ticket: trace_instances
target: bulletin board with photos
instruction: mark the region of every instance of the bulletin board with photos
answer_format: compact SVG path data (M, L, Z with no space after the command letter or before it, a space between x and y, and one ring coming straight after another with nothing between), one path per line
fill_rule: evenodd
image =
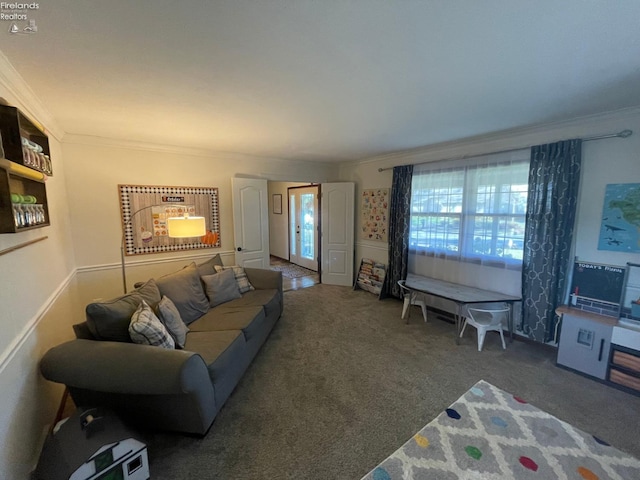
M185 187L130 185L118 185L119 191L125 250L125 255L136 255L217 247L221 247L218 188L212 187ZM207 234L216 240L204 242L201 237L185 238L169 238L167 227L167 218L184 215L186 213L191 216L201 216L205 218Z

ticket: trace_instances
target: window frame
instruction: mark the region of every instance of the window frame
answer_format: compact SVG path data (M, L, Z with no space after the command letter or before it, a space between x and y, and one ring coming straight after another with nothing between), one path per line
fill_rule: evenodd
M470 159L461 165L453 165L443 168L414 171L411 188L411 201L409 231L409 253L517 270L521 270L524 253L524 227L526 219L526 200L528 193L528 174L529 158L520 157L509 161L493 161ZM445 228L438 237L434 229L425 225L437 218L451 218L451 222L438 222L447 225L458 219L457 232ZM420 176L438 174L442 179L435 179L433 184L422 188L423 192L416 197L420 188ZM483 172L478 169L501 167L503 172L495 171L496 178L492 183L483 182L482 175L494 175L488 171ZM477 253L477 240L489 243L489 254ZM483 235L477 230L479 218L490 219ZM522 177L521 181L504 182L513 174L505 166L510 167ZM508 241L512 251L515 244L519 252L514 258L504 253ZM433 246L419 245L421 236L425 241L442 242ZM437 204L438 190L448 201ZM455 207L450 200L458 195L462 198ZM419 202L430 204L430 209L415 204ZM448 184L446 188L437 188L437 183ZM480 202L483 195L490 204L487 209L486 202ZM435 204L440 205L440 211L436 210ZM454 176L462 176L461 181ZM525 179L523 169L527 172ZM450 241L456 239L455 245Z

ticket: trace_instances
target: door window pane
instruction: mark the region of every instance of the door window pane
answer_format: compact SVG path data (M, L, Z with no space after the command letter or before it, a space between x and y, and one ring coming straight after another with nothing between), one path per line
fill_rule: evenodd
M301 194L301 200L302 216L301 221L302 225L301 234L301 256L311 260L315 258L314 243L315 234L314 230L315 220L315 196L312 192L307 194Z
M297 219L296 208L295 195L290 195L289 207L290 229L290 255L297 255L296 223Z

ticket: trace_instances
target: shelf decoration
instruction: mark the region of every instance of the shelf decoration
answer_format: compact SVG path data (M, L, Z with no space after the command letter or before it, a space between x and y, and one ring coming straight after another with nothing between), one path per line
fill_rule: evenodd
M389 201L389 188L379 188L377 189L371 189L363 190L361 197L361 239L370 240L388 242L388 223Z
M124 236L125 256L219 247L221 246L218 189L213 187L182 187L160 186L118 185ZM205 218L207 234L203 237L177 238L169 238L167 227L167 218L185 215L184 213L193 216L201 216ZM134 212L149 206L146 211L134 216Z

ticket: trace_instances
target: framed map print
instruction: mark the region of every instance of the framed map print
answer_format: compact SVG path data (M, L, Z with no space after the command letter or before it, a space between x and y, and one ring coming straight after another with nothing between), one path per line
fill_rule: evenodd
M598 250L606 250L633 253L640 253L640 184L636 183L628 184L608 184L605 189L604 202L598 246Z

